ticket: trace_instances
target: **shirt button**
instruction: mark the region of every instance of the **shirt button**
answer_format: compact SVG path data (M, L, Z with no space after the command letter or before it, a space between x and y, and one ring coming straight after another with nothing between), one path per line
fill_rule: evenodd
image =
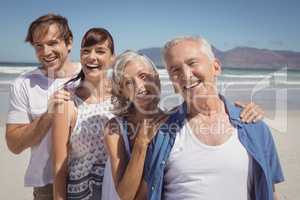
M161 164L164 165L165 165L165 161L163 160Z
M154 186L151 187L152 191L156 188Z

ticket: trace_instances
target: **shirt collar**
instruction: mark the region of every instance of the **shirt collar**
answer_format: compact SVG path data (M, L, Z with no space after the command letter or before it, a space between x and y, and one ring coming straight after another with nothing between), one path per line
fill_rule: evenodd
M231 123L235 126L240 126L241 122L242 124L240 116L241 108L238 107L234 105L223 96L224 95L219 94L220 99L224 102L225 108L226 111L229 117ZM183 109L186 114L187 111L187 105L185 101L183 104Z

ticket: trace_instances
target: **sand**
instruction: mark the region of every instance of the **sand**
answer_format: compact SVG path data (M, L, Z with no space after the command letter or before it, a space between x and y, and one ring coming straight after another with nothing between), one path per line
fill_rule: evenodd
M9 151L5 142L5 134L4 127L0 127L0 132L1 136L0 141L0 161L1 165L0 176L0 200L28 200L32 199L32 188L25 188L23 183L25 171L29 160L29 150L25 151L19 155L15 155L10 152Z
M289 111L288 114L288 128L286 132L281 132L273 131L273 134L275 142L276 143L278 152L283 169L285 177L285 182L277 185L277 190L280 194L282 196L281 200L295 200L299 199L300 181L300 134L298 125L300 121L300 111Z

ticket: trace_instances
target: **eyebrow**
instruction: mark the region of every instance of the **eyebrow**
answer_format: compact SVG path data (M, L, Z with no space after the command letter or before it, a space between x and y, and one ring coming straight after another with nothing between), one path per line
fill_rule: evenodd
M195 61L199 61L199 59L197 58L190 58L186 60L183 62L187 63Z
M136 74L138 75L136 76L140 76L142 74L150 75L154 75L154 73L147 72L141 71L143 70L138 70ZM134 78L130 77L129 77L125 75L124 74L122 79L124 80L122 81L131 80Z
M95 49L99 49L110 50L108 49L110 48L101 46L99 47L95 47Z
M46 42L47 43L52 42L56 42L61 40L61 38L57 37L56 38L52 38L52 39ZM43 42L37 41L33 41L33 44L36 45L43 44Z
M173 65L169 67L169 70L173 70L174 68L178 68L178 66L177 65Z
M59 42L59 39L57 38L53 39L52 39L47 42L47 43L54 42Z
M141 69L137 71L137 73L138 75L142 73L151 75L154 74L155 74L155 70L152 66L148 66L151 71L152 72L148 71L145 71L145 69Z

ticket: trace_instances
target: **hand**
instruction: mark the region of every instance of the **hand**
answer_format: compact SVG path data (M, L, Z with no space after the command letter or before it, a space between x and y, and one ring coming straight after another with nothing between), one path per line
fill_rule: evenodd
M163 115L149 119L143 119L142 122L139 123L138 128L138 132L136 140L137 142L141 142L143 144L148 145L156 134L157 130L159 129L160 125L166 121L168 117L168 115L163 114Z
M243 122L249 123L254 122L256 122L263 119L265 114L264 113L264 112L259 106L252 102L248 103L249 104L244 104L236 100L235 105L240 107L243 108L243 109L240 115L242 123Z
M71 99L71 95L70 92L67 91L63 89L62 89L60 90L59 90L53 93L53 95L49 98L48 103L48 113L52 113L54 112L56 107L61 104L65 102L65 101L69 101Z

